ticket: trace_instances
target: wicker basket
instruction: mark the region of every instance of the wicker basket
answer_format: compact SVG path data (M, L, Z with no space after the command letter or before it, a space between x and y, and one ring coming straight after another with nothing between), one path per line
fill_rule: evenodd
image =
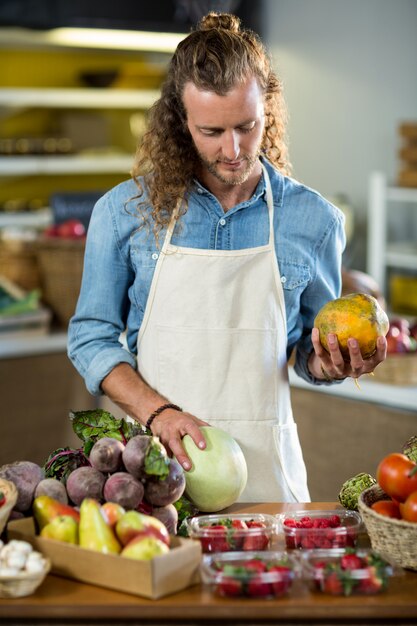
M17 501L18 493L16 486L10 481L5 480L0 478L0 491L5 495L6 501L4 505L0 507L0 534L2 533L8 521L9 516Z
M24 597L32 594L43 581L51 568L51 563L49 559L45 558L44 561L44 567L42 571L34 573L31 573L23 571L13 576L4 575L0 575L0 598L15 598Z
M85 240L75 240L54 238L46 239L39 240L37 247L37 256L41 273L41 279L42 299L52 310L62 326L66 327L75 310L81 284L85 246Z
M388 354L386 360L377 367L374 372L374 376L367 380L401 386L412 386L417 385L417 353L410 353L408 354Z
M40 272L38 264L36 248L36 243L31 241L0 239L0 275L4 276L11 281L23 289L29 291L40 287Z
M417 523L409 522L388 517L380 514L374 511L370 508L373 503L380 500L389 500L390 498L377 484L361 493L358 502L358 507L370 539L372 547L377 552L384 553L405 568L417 570Z

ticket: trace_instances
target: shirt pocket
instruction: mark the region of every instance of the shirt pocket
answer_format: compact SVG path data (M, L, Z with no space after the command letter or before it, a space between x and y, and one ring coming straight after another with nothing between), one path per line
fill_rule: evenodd
M279 260L279 266L282 286L285 291L291 292L297 290L302 290L307 286L310 281L311 277L310 267L307 265L285 260Z

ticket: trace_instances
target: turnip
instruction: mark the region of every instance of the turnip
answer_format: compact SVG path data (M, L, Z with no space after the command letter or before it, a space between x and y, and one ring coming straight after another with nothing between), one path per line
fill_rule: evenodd
M129 473L125 472L117 472L108 477L104 485L104 499L108 502L113 502L118 504L127 510L134 509L137 507L142 500L144 495L144 488L143 484Z
M42 468L35 463L28 461L18 461L13 463L4 465L0 468L0 477L15 484L18 491L18 498L14 508L18 511L25 512L30 509L34 496L35 490L39 482L43 479L44 475Z
M105 473L113 473L121 469L123 465L122 456L125 447L123 443L120 441L111 437L102 437L95 442L90 452L89 459L92 466L98 470Z
M184 491L186 482L184 475L184 471L176 459L168 459L169 468L169 472L167 477L163 479L156 478L148 479L145 485L145 500L155 507L162 507L171 504L180 498Z
M78 507L85 498L91 498L101 502L103 499L103 489L106 478L103 473L92 467L87 466L77 468L69 474L66 485L68 496L73 503Z

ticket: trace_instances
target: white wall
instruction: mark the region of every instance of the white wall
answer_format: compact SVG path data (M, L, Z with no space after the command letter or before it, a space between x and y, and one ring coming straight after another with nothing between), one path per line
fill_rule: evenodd
M386 173L390 181L394 183L399 167L397 153L400 143L397 128L402 121L417 121L417 0L265 0L265 24L263 38L273 57L275 67L283 82L290 117L289 126L290 154L295 177L329 197L342 193L347 195L358 217L357 223L366 219L368 177L371 171L378 169Z

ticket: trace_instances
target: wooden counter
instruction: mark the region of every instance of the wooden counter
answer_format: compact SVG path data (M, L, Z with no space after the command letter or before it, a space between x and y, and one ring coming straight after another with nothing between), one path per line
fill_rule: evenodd
M55 626L72 624L83 625L114 624L118 626L146 624L157 626L164 624L175 624L183 626L218 624L222 625L241 624L257 626L264 624L325 624L329 625L342 624L382 624L417 624L417 572L406 571L403 576L391 582L387 592L372 596L335 597L294 588L288 597L270 600L216 598L199 585L159 600L150 600L80 583L50 575L33 596L12 600L0 600L0 624L13 624L21 626L31 624L51 624ZM341 508L334 503L313 503L306 505L263 504L259 505L234 505L227 512L250 512L275 513L299 508L320 509Z

